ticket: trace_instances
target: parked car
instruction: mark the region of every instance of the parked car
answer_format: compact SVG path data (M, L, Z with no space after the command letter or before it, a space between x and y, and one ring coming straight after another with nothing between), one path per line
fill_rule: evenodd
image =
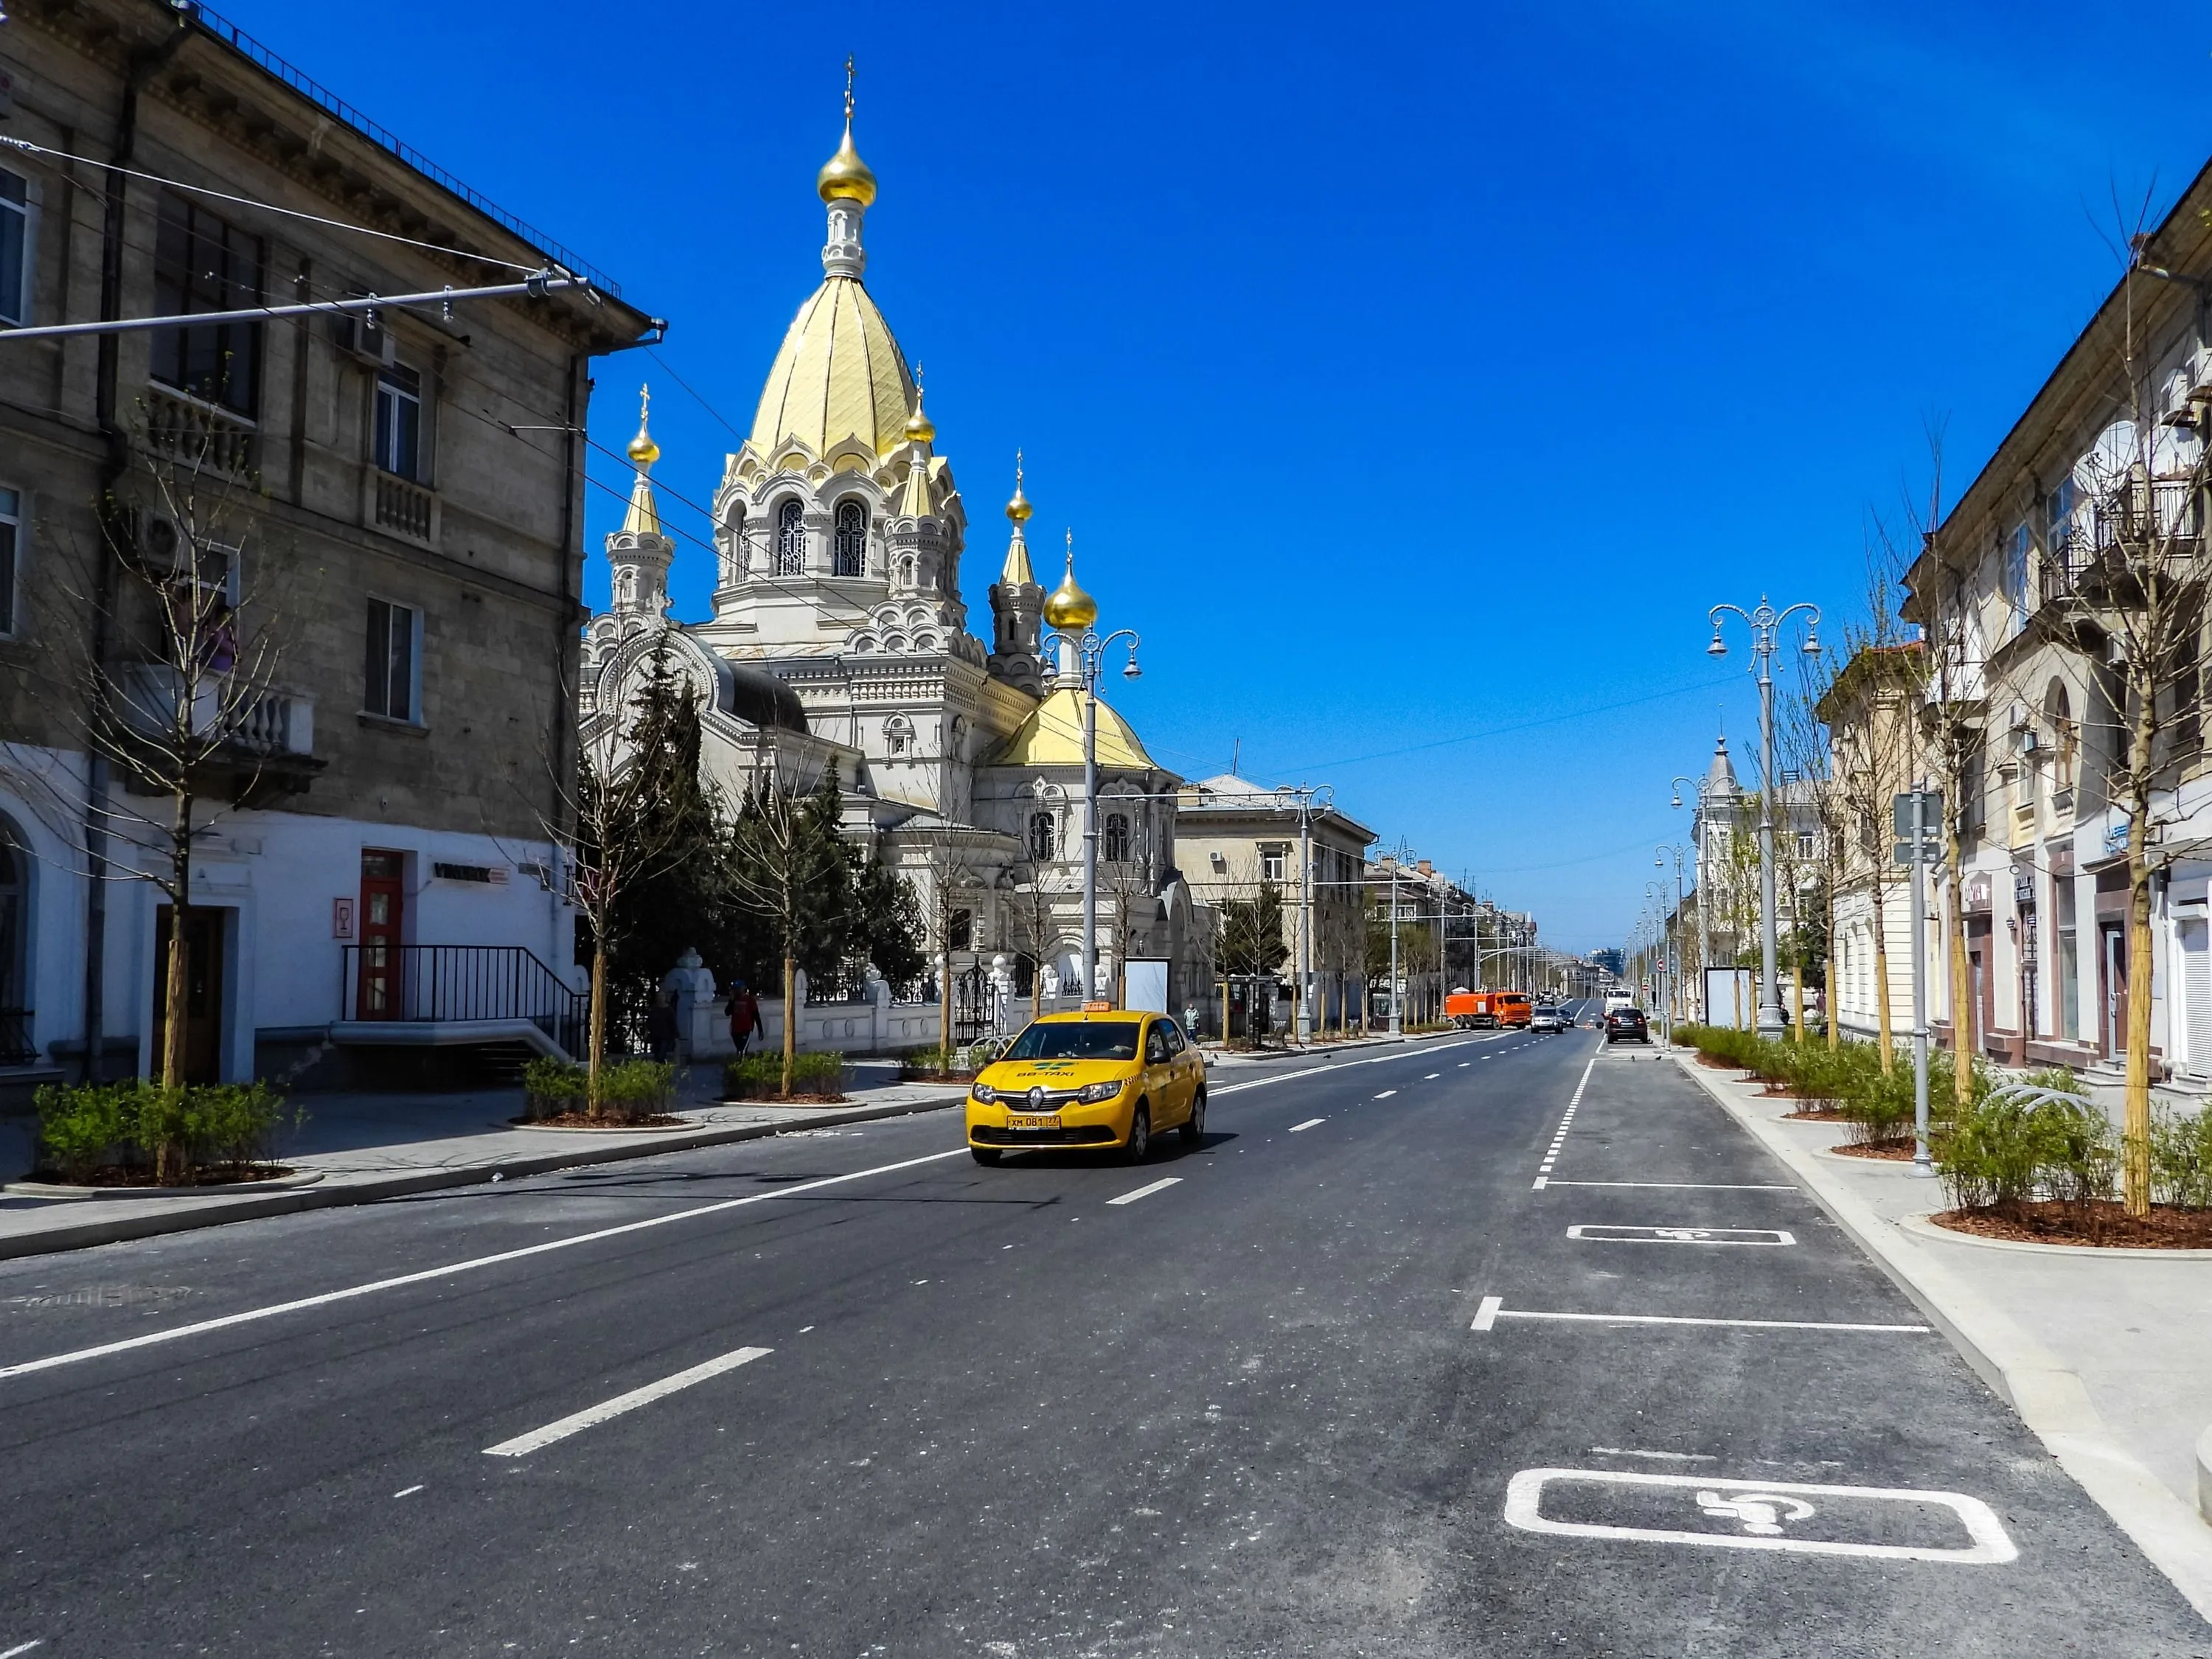
M1632 1006L1610 1010L1605 1016L1604 1025L1607 1044L1630 1038L1649 1044L1650 1040L1648 1019L1644 1011Z

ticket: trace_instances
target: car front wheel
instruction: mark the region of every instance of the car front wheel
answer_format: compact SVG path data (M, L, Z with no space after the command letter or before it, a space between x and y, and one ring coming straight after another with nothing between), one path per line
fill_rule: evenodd
M1001 1150L998 1149L971 1146L969 1149L974 1161L979 1165L994 1166L1000 1163L1003 1154Z
M1148 1104L1140 1102L1135 1109L1127 1138L1122 1150L1124 1161L1132 1164L1143 1164L1149 1155L1151 1127Z
M1201 1086L1194 1097L1189 1115L1179 1131L1186 1148L1195 1148L1203 1144L1206 1101L1205 1091Z

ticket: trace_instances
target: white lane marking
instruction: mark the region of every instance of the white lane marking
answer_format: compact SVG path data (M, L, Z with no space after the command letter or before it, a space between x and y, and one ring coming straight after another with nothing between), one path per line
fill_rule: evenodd
M43 1644L43 1638L36 1638L9 1648L0 1653L0 1659L17 1659L18 1656L27 1653Z
M1692 1454L1661 1450L1594 1446L1589 1449L1592 1455L1636 1457L1679 1462L1707 1462L1717 1460L1713 1455Z
M1297 1133L1317 1126L1326 1121L1324 1118L1316 1117L1291 1127L1288 1133Z
M901 1171L967 1154L963 1147L811 1181L445 1265L40 1358L0 1366L0 1379L35 1373L410 1285L763 1202L779 1200L842 1183Z
M1540 1174L1533 1184L1532 1190L1543 1190L1549 1183L1549 1177Z
M1397 1091L1395 1090L1384 1090L1373 1097L1377 1100L1385 1099L1394 1097Z
M1331 1061L1325 1064L1215 1087L1209 1085L1209 1097L1224 1095L1244 1090L1361 1066L1425 1057L1425 1054L1497 1041L1494 1036L1477 1036L1442 1043L1438 1048L1399 1052L1357 1060Z
M1494 1319L1514 1319L1589 1323L1828 1331L1887 1334L1929 1334L1932 1328L1923 1324L1865 1323L1717 1317L1566 1312L1489 1308L1493 1298L1485 1297L1483 1307Z
M1517 1529L1548 1534L1677 1543L1703 1547L1966 1565L2004 1565L2016 1560L2019 1553L1996 1515L1982 1501L1963 1494L1940 1491L1756 1481L1697 1475L1543 1468L1521 1471L1510 1482L1504 1519ZM1787 1535L1786 1528L1817 1516L1814 1497L1832 1509L1834 1502L1948 1508L1972 1541L1965 1548L1855 1542L1848 1540ZM1566 1484L1685 1493L1684 1505L1701 1516L1740 1525L1741 1532L1727 1532L1548 1520L1540 1512L1546 1487ZM1649 1513L1649 1498L1638 1509Z
M1583 1097L1596 1058L1594 1054L1574 1091L1565 1112L1540 1165L1539 1179L1548 1176L1553 1168Z
M1502 1308L1502 1297L1486 1295L1480 1303L1477 1314L1470 1328L1475 1331L1488 1331L1493 1328L1495 1320Z
M1588 1188L1662 1189L1670 1190L1798 1191L1795 1184L1763 1184L1553 1180L1552 1185Z
M1436 1080L1440 1077L1440 1073L1430 1073L1425 1075L1422 1080Z
M1166 1177L1107 1200L1108 1205L1119 1206L1130 1204L1181 1182L1182 1177Z
M1467 1068L1473 1062L1457 1062L1458 1068Z
M1785 1230L1773 1229L1646 1226L1601 1224L1577 1224L1567 1228L1568 1239L1591 1242L1678 1243L1727 1246L1787 1247L1796 1245L1794 1235Z
M393 1499L403 1498L425 1489L423 1485L419 1483L392 1493Z
M772 1350L747 1346L600 1403L528 1433L483 1449L486 1455L519 1457L763 1357Z

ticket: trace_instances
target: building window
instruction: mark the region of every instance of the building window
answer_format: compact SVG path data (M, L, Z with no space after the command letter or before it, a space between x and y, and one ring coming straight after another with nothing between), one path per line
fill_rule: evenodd
M801 503L794 499L784 501L778 512L775 551L776 556L776 574L780 576L803 575L805 568L805 538L803 525L804 508Z
M1261 860L1262 880L1279 884L1285 879L1286 866L1285 849L1280 846L1262 847Z
M1130 821L1127 815L1115 811L1105 816L1103 830L1103 856L1109 862L1126 862L1130 857Z
M418 723L417 673L421 623L420 611L374 599L368 602L366 640L364 711L393 720Z
M383 471L410 481L422 482L424 474L421 453L421 390L418 373L404 366L393 365L380 372L376 386L374 420L374 464Z
M864 574L866 542L866 516L865 508L857 501L847 501L837 508L835 538L833 574L842 577L858 577Z
M963 908L951 912L948 933L948 949L954 951L966 951L973 948L973 912Z
M2027 523L2017 525L2005 538L2001 550L2000 581L2002 593L2012 612L2016 626L2025 617L2027 608L2027 574L2030 533Z
M1030 815L1029 823L1029 842L1030 857L1034 861L1042 862L1052 860L1055 854L1055 831L1053 814L1048 811L1038 811Z
M1809 832L1800 832L1797 836L1797 854L1801 860L1812 860L1815 855L1815 836Z
M27 180L15 173L0 169L0 323L22 325L28 320L31 289L28 186Z
M16 578L21 542L23 503L21 492L0 487L0 635L13 635L16 626Z
M236 309L261 303L263 244L181 198L163 196L155 246L155 314L168 315ZM259 324L233 322L159 330L153 335L152 374L156 381L249 419L257 413Z
M2076 495L2075 483L2070 476L2061 481L2045 500L2045 545L2047 551L2057 555L2066 548L2073 534Z

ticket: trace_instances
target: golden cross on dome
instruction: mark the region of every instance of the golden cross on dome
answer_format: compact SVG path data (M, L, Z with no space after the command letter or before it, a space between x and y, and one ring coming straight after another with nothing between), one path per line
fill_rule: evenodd
M1024 459L1022 448L1017 447L1017 489L1018 494L1024 480Z
M847 82L844 96L844 112L846 120L849 125L854 113L854 58L849 52L845 65Z
M641 423L642 428L646 423L649 414L650 392L649 385L641 385Z

